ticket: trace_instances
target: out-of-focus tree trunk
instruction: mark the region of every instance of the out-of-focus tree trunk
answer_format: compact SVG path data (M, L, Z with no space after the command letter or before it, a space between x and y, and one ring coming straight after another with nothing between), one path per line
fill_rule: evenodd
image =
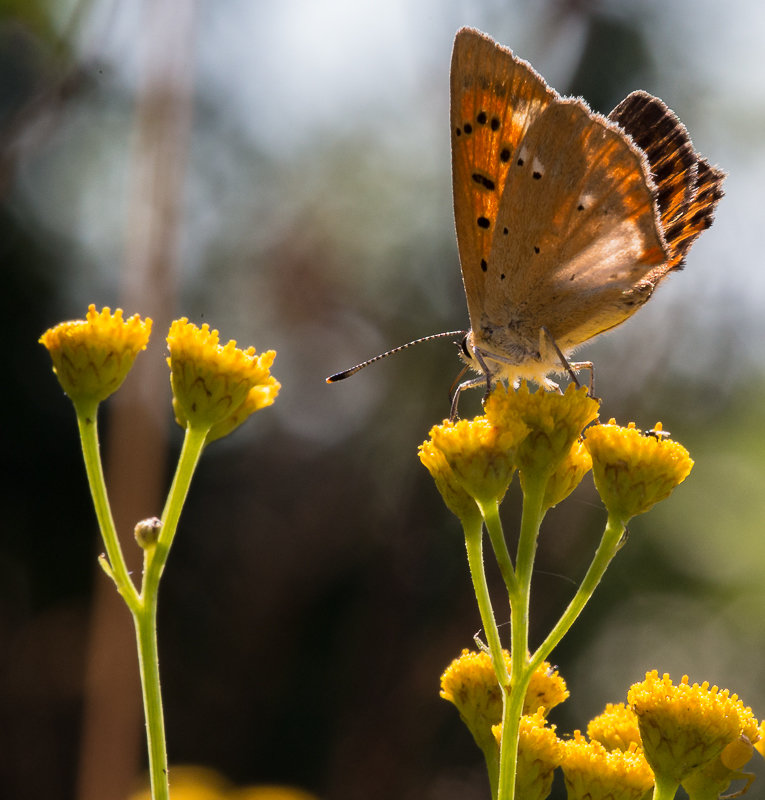
M143 75L136 106L135 146L125 241L125 254L120 303L127 315L137 312L155 320L149 349L140 355L128 380L110 402L105 470L115 521L131 572L139 580L142 556L132 537L136 521L160 513L166 489L166 445L169 417L169 380L163 355L166 333L174 311L182 208L192 104L193 0L148 0L143 5L145 23L141 42ZM110 580L98 569L94 596L87 667L78 796L82 800L124 800L133 788L144 757L143 716L134 633L130 615Z

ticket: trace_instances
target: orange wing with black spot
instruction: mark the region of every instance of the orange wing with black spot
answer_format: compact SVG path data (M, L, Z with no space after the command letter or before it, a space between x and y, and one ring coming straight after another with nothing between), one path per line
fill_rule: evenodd
M451 139L455 221L461 267L471 321L475 326L478 310L483 304L484 281L500 199L503 194L511 157L531 124L558 96L530 66L480 32L466 28L458 31L453 50L451 72Z

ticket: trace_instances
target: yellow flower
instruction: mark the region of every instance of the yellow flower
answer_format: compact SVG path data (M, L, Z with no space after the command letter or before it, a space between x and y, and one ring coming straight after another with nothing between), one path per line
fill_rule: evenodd
M592 460L588 451L581 440L576 440L570 450L550 476L546 484L542 510L545 511L555 506L569 496L579 484L585 475L592 467ZM521 483L524 484L524 473L521 473Z
M612 418L607 425L592 426L587 432L585 444L592 457L595 485L608 511L624 523L634 516L647 511L656 503L666 498L690 473L693 463L686 449L680 444L657 435L643 435L631 422L627 428L617 426ZM655 432L661 433L661 423L656 423Z
M173 396L173 405L177 422L183 427L209 428L207 442L227 434L254 412L273 403L281 386L269 371L276 355L273 349L256 356L255 348L237 349L235 341L230 341L224 346L220 346L218 332L205 324L200 329L183 318L172 322L167 339Z
M418 453L420 460L430 473L447 507L465 524L479 524L481 520L480 510L473 497L464 490L449 465L443 452L435 446L431 440L427 440L420 445Z
M489 654L485 652L476 652L464 649L459 657L453 660L441 676L441 687L440 696L455 705L464 723L470 731L479 747L485 752L489 744L494 745L491 727L501 720L503 707L502 693Z
M756 732L756 723L750 709L745 707L736 695L729 696L728 690L721 691L715 686L710 688L708 683L689 685L687 676L675 687L667 673L660 679L656 670L646 674L645 681L633 685L628 692L628 702L637 716L643 747L648 761L655 773L663 779L679 783L697 770L720 756L726 746L748 731Z
M514 470L514 448L525 433L525 427L519 422L504 429L493 425L484 417L477 417L472 420L446 421L430 429L429 438L420 449L421 457L423 452L432 460L428 454L434 449L441 451L455 482L480 504L500 500L504 495L510 483Z
M488 420L499 427L516 424L519 419L528 427L529 433L517 448L516 461L522 477L524 472L548 475L554 471L567 456L585 426L597 418L599 402L588 396L586 388L577 388L571 383L563 394L538 390L532 394L524 381L517 390L507 388L499 383L485 403L485 412Z
M252 387L241 405L226 418L220 422L213 425L206 437L206 444L229 434L240 425L255 412L273 404L281 387L278 381L269 375L265 383ZM269 355L265 353L261 357Z
M542 709L545 716L554 707L565 701L570 695L564 679L559 675L558 671L547 662L543 662L535 671L532 676L527 690L522 714L532 714ZM505 659L510 671L510 654L505 650Z
M516 797L526 800L544 800L550 794L555 769L560 765L562 757L562 744L555 732L555 726L547 727L544 713L541 708L536 714L524 715L520 721L515 793ZM492 727L497 743L501 744L501 723Z
M624 751L617 749L609 751L600 742L587 740L576 730L573 738L562 743L563 756L561 765L565 780L568 800L640 800L652 788L654 781L653 774L644 756L634 744Z
M587 734L590 739L597 741L608 750L619 750L626 751L633 745L641 745L637 716L631 709L623 703L616 704L608 703L603 713L591 720L587 728Z
M502 695L489 653L482 651L472 651L465 649L449 666L442 675L440 696L455 705L465 723L482 749L492 736L491 727L501 722L503 707ZM532 675L523 705L523 714L531 714L540 711L545 717L549 710L565 700L569 694L564 680L549 663L543 662ZM509 673L510 667L510 653L503 649L503 654Z
M151 319L141 320L137 314L124 321L122 309L117 309L113 315L107 306L99 314L91 303L85 320L78 320L61 323L45 332L38 341L48 349L52 359L55 373L63 389L74 403L100 403L119 388L133 364L138 353L147 347L152 325Z

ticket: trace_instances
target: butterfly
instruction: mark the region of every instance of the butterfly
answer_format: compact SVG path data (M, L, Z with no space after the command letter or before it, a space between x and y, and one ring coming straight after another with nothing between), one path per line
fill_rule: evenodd
M592 364L568 361L575 348L625 321L649 300L657 286L670 272L680 269L695 238L711 225L725 175L696 152L682 122L661 100L641 90L629 94L607 117L591 111L582 99L561 97L531 66L478 30L463 28L456 34L451 63L451 132L454 211L459 255L471 330L440 335L463 334L459 352L466 366L479 374L457 385L451 404L454 418L460 393L470 387L529 379L548 389L558 388L548 375L568 371L576 381L576 371ZM327 379L339 380L382 357L424 340L417 340Z

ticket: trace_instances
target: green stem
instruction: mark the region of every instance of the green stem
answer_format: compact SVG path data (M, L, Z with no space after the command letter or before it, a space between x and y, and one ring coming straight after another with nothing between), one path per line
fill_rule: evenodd
M189 488L194 471L201 455L209 428L199 429L187 428L179 460L162 516L160 533L156 546L147 552L141 595L144 600L156 594L161 576L164 569L175 534L180 516Z
M160 683L156 625L157 605L156 594L151 602L134 615L145 720L152 800L169 800L168 768L164 718Z
M609 515L604 533L592 561L582 582L560 619L532 657L530 665L533 671L547 658L571 627L589 601L613 558L618 550L625 530L625 525L621 520Z
M511 675L511 687L503 687L503 712L500 753L498 800L513 800L515 793L520 725L528 681L528 673L524 676Z
M518 585L512 560L509 551L499 515L498 501L496 499L488 503L478 502L489 536L499 569L509 593L516 593Z
M87 477L101 536L107 553L109 567L107 571L114 581L117 589L133 613L139 607L139 597L136 588L130 578L113 519L108 499L100 453L97 424L98 403L78 401L75 405L76 414Z
M146 726L152 798L156 800L169 800L168 767L160 683L156 625L159 583L166 563L192 477L203 448L208 429L198 430L187 428L179 461L163 512L161 529L157 543L145 551L143 580L139 606L134 613Z
M517 765L519 729L526 691L532 672L529 662L529 609L532 572L538 534L543 516L542 503L547 479L546 475L538 477L532 474L525 479L523 508L515 572L516 582L513 587L508 587L511 610L511 665L510 682L504 702L500 754L498 800L514 800Z
M510 679L503 653L502 647L485 575L482 544L483 532L480 520L471 520L467 522L463 520L463 524L469 568L480 615L496 677L505 698L510 684ZM490 741L479 742L486 761L492 797L496 797L499 777L499 762L496 744L492 736Z
M680 785L676 780L655 774L655 785L652 800L673 800Z
M519 590L526 603L522 615L523 626L528 626L528 605L530 594L531 581L539 531L543 517L542 504L548 475L539 476L532 473L524 476L524 496L516 566L516 573L519 585ZM527 637L522 643L527 644ZM527 648L522 652L527 653Z
M502 651L502 646L488 588L484 567L482 541L482 526L480 522L472 522L468 525L463 522L469 568L478 605L481 620L488 644L493 666L500 686L509 686L510 678Z

